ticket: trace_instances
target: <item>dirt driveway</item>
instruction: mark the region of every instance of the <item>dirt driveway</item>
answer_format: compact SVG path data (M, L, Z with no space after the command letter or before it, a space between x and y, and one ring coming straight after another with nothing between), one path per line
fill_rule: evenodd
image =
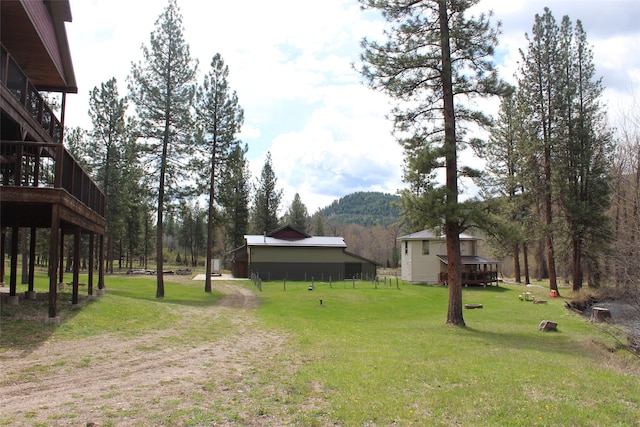
M227 295L214 307L198 308L181 306L179 320L170 328L133 337L109 334L69 341L51 339L31 352L0 352L0 425L23 426L74 426L237 425L287 425L295 412L286 401L286 385L295 364L284 351L285 339L281 334L258 327L253 311L258 305L258 299L251 290L224 281L215 281L213 287ZM212 322L221 326L211 341L189 339L190 330Z

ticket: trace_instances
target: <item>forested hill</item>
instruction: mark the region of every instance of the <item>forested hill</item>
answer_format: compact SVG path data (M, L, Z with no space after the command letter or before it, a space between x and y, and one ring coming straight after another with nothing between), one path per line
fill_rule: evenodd
M326 218L340 222L368 226L380 224L386 226L399 221L400 217L400 212L398 204L400 197L396 195L387 194L379 192L357 192L352 194L342 197L323 209L321 211Z

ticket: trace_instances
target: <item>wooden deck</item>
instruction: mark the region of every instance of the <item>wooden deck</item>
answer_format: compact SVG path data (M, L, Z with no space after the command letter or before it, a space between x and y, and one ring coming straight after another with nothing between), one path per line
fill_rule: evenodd
M462 286L475 285L479 285L483 286L495 284L499 283L498 275L498 271L490 271L484 272L462 272ZM448 273L446 272L439 273L438 283L441 285L448 285Z
M0 229L1 235L0 256L5 260L7 236L11 235L10 250L9 294L13 301L18 301L16 293L20 229L28 229L32 235L28 249L29 255L29 292L33 292L33 277L36 252L36 230L43 227L52 231L49 246L49 318L57 318L57 284L62 281L61 252L65 235L73 235L73 259L79 261L81 235L89 235L89 271L94 272L93 260L98 259L98 289L104 288L103 253L105 226L105 196L93 180L63 145L63 123L57 119L36 88L3 44L1 49L0 86L1 125L0 158ZM78 290L79 262L73 262L73 290L72 303L78 304ZM93 291L93 272L88 277L88 290L90 296ZM4 261L0 266L0 281L5 282ZM46 83L46 79L40 77L41 83Z

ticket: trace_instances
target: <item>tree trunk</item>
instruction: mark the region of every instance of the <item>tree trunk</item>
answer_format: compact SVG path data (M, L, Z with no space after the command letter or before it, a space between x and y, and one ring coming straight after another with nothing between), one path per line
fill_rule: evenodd
M548 277L548 271L544 253L545 249L545 245L544 240L541 239L536 243L535 248L535 253L534 255L536 263L536 269L535 273L537 281L541 281Z
M118 266L118 270L121 271L122 270L122 266L123 250L123 243L122 232L120 233L119 244L119 251Z
M582 250L581 252L580 238L575 236L572 240L572 291L578 291L582 288L583 282L583 278L581 256Z
M517 243L513 245L514 267L514 274L515 282L517 283L521 283L521 279L520 260L520 247Z
M525 274L525 284L530 284L530 275L528 257L528 245L525 241L525 243L523 243L523 258Z
M442 60L442 77L445 139L446 186L447 190L446 198L445 231L448 267L449 304L448 309L447 324L465 326L462 307L461 261L459 231L459 225L457 216L458 204L457 165L457 148L454 99L453 91L449 25L449 20L447 8L448 2L444 0L439 0L439 15L440 37Z
M70 241L67 241L66 250L67 254L66 257L66 261L65 265L64 270L65 273L69 273L71 272L72 262L72 245Z
M106 260L107 266L107 270L109 274L113 274L114 254L114 244L113 233L109 230L107 245L107 255Z
M213 142L210 177L209 200L207 227L207 241L205 267L205 292L211 292L211 284L213 247L214 241L213 237L214 229L214 214L215 192L215 173L216 151L217 147L215 141Z
M547 253L547 264L549 276L549 286L550 290L558 291L556 270L555 265L555 255L553 233L552 194L551 193L551 149L547 141L545 151L545 197L544 201L545 209L545 223L546 227L545 231L546 235Z
M157 222L156 245L156 259L157 269L156 273L157 279L157 285L156 298L164 298L163 263L163 212L165 188L165 177L167 165L168 146L169 138L169 109L167 106L165 117L165 127L162 152L157 205Z

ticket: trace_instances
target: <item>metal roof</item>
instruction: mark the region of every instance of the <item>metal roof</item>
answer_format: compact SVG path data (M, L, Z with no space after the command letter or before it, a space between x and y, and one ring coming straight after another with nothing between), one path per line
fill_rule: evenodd
M347 248L343 237L314 236L297 239L276 238L262 235L244 235L248 246L262 246L295 247L336 247Z
M424 230L403 236L396 238L400 241L409 240L444 240L447 238L443 235L437 235L431 230ZM480 238L472 235L461 233L459 236L461 240L483 240Z

